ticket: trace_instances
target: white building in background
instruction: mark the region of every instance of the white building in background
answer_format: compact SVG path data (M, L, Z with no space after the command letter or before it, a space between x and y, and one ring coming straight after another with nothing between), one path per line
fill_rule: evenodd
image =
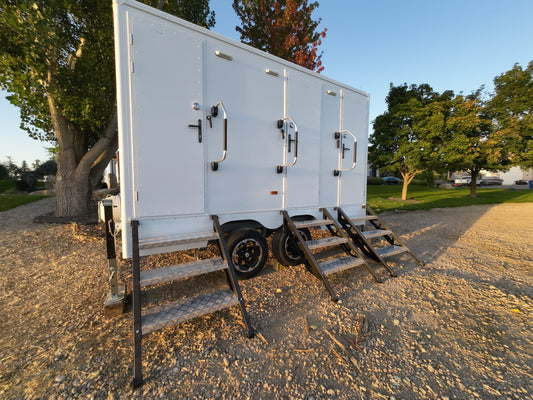
M533 168L525 169L518 167L512 167L509 171L505 172L500 172L499 175L503 180L503 185L514 185L516 181L523 180L528 181L533 179Z

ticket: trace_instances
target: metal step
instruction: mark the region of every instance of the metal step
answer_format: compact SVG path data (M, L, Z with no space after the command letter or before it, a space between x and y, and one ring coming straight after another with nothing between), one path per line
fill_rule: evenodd
M374 248L374 249L379 256L383 258L406 252L409 250L405 247L394 245L390 246L378 248Z
M223 259L218 257L219 258L215 258L197 261L148 270L141 271L140 276L140 281L141 287L145 287L153 285L160 284L176 280L182 279L229 268L227 264Z
M325 275L329 275L335 273L355 267L360 265L364 263L362 259L354 257L349 256L347 257L339 258L326 261L319 263L320 269Z
M332 225L334 222L328 219L314 219L316 220L300 221L294 221L294 225L298 228L308 228L312 227L321 226Z
M354 224L358 225L358 222L363 222L371 220L375 220L379 219L375 216L371 215L365 215L367 216L351 219L351 220Z
M348 239L340 237L328 237L322 239L306 241L305 244L309 249L309 250L313 250L321 248L339 245L348 242Z
M364 231L362 233L364 237L368 239L388 235L392 233L393 232L389 230L379 229L378 230Z
M204 242L218 239L218 234L212 230L207 232L203 232L181 235L169 236L152 238L142 239L139 240L139 249L144 250L181 245L189 243Z
M231 289L226 289L218 292L213 292L152 308L142 312L142 335L146 335L150 333L181 322L220 310L235 305L239 304L238 298Z

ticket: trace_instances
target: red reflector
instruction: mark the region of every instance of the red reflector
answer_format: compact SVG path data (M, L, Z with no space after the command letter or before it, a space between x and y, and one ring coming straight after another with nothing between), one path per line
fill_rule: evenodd
M270 194L273 195L277 195L278 193L278 191L271 191Z

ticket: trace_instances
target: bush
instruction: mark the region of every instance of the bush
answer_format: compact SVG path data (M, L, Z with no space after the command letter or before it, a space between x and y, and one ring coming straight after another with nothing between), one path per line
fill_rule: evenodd
M5 180L9 178L9 170L5 165L1 164L0 165L0 180Z
M21 175L21 179L16 181L16 186L17 190L22 191L30 191L34 189L37 185L37 182L40 177L40 175L35 172L31 171L27 171L29 172L23 172Z
M49 175L56 175L57 171L57 164L55 160L48 160L42 164L38 166L38 167L35 171L38 175L42 176Z
M385 182L382 178L378 177L371 177L367 178L367 185L384 185L385 183Z
M10 180L0 180L0 193L4 193L8 191L9 190L11 190L15 189L15 182Z

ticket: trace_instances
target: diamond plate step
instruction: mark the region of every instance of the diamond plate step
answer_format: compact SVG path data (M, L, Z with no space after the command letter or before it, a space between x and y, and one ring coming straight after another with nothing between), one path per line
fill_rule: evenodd
M368 239L372 238L379 237L391 234L392 232L391 230L377 229L379 230L364 231L362 232L363 236Z
M320 249L321 248L339 245L348 242L348 239L339 237L329 237L321 239L306 241L305 244L310 250Z
M379 219L375 216L371 215L367 215L367 216L351 219L351 221L355 223L357 225L358 222L362 222L371 220L375 220Z
M227 263L221 258L213 258L204 260L197 261L148 270L141 271L140 278L141 287L145 287L195 276L228 268Z
M206 232L201 232L190 234L159 237L143 239L139 239L139 249L146 252L153 249L162 248L168 248L174 246L182 245L192 243L205 242L218 239L218 233L211 231Z
M326 219L322 219L318 220L300 221L294 221L296 228L308 228L312 227L321 226L332 225L333 221Z
M374 249L379 256L383 258L406 252L409 250L405 247L393 245L393 246L382 247L380 248Z
M354 257L349 256L346 257L330 260L319 263L320 268L325 275L328 275L342 271L358 266L364 263L362 259Z
M178 323L223 309L238 304L239 302L234 292L229 289L205 294L184 300L167 304L149 309L142 312L142 335L146 335L150 333Z

